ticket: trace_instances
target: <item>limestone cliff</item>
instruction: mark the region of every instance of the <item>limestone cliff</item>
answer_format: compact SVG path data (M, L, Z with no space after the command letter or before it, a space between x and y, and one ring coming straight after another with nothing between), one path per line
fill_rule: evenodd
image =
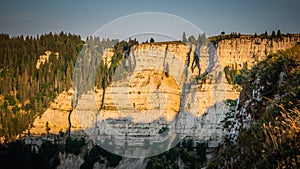
M269 39L253 38L249 36L242 38L236 38L223 40L217 43L217 51L223 66L225 65L229 65L237 63L240 68L246 61L249 67L253 66L257 63L265 58L265 56L271 53L276 53L276 51L283 50L290 48L297 44L300 40L300 35L295 35L291 37L283 37L280 39L274 40L276 39Z
M195 105L188 105L184 108L191 107L197 109L193 113L199 122L198 125L191 135L196 136L202 135L204 140L211 138L211 133L215 133L215 136L222 135L222 130L216 128L219 128L218 124L224 117L224 109L227 109L221 103L227 99L237 99L239 95L239 91L227 83L224 77L224 67L228 65L236 64L240 67L247 62L250 68L259 61L263 59L267 54L292 47L300 40L299 36L292 37L284 37L280 40L273 40L247 37L245 38L236 38L223 40L215 44L216 50L211 50L213 46L207 44L200 47L174 42L151 43L136 45L131 48L130 58L127 62L137 65L147 65L147 67L136 67L136 71L141 73L136 73L130 76L129 83L125 84L120 81L116 81L106 88L106 93L104 97L104 104L100 114L97 114L103 95L103 89L97 89L92 93L93 97L86 95L81 96L81 101L86 100L78 105L71 117L72 121L73 130L80 129L87 127L92 127L91 119L99 118L102 119L130 117L137 122L149 122L159 118L164 118L169 122L178 114L180 107L181 90L185 82L204 74L208 73L206 81L201 84L197 85L197 93L192 99L187 96L186 100L196 99L199 104ZM66 131L68 127L68 111L63 110L70 110L71 104L71 93L63 92L57 98L49 107L40 118L36 118L31 132L35 134L41 134L46 132L45 128L47 120L52 133L56 133L61 130ZM109 65L113 54L113 50L107 49L103 57L105 62ZM196 58L195 53L200 54L198 67L194 62ZM184 77L184 70L186 66L192 73ZM84 109L87 103L95 102L92 108ZM91 114L86 111L95 110L88 119L82 114ZM121 115L119 109L123 110ZM209 57L214 54L216 57Z
M33 128L30 128L30 133L33 135L37 135L46 134L46 124L48 121L48 127L50 128L49 133L56 134L57 134L61 131L65 133L69 126L68 118L70 109L71 110L72 109L71 104L71 100L73 93L73 92L70 88L70 90L66 92L66 91L63 92L58 96L56 98L49 106L46 110L41 116L36 118L33 124ZM80 130L81 126L76 118L76 114L71 116L72 126L72 130Z

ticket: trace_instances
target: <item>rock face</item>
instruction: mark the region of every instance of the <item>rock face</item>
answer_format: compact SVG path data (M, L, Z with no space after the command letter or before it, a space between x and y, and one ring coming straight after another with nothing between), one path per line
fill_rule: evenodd
M284 50L292 47L300 41L300 35L295 35L291 37L282 37L282 39L275 40L256 38L247 37L243 38L237 38L224 40L220 41L217 45L217 51L223 66L224 65L230 65L236 63L240 67L242 67L244 63L248 63L249 68L258 62L264 59L267 54L274 53L279 50Z
M101 118L105 119L118 117L131 117L134 122L150 122L159 118L160 117L167 119L167 121L172 121L179 110L180 102L180 90L183 85L182 77L187 55L190 50L188 46L175 44L171 45L164 44L160 45L151 45L143 44L133 47L131 54L131 63L135 63L136 66L132 76L128 76L124 81L117 81L107 88L104 103L104 108L101 112ZM166 67L168 67L169 75L165 71ZM119 76L116 72L115 77Z
M46 52L45 50L45 55L40 55L38 60L37 61L36 65L36 69L39 69L41 64L46 64L44 63L49 61L49 58L52 53L52 52L47 50ZM59 56L59 53L57 52L54 53L56 57L57 60Z
M72 131L90 128L97 126L97 122L105 120L109 123L107 127L99 128L98 135L104 134L110 136L116 129L121 134L115 138L115 144L121 144L126 136L138 135L136 133L145 133L151 137L156 135L162 127L168 126L171 130L178 126L189 129L177 132L182 133L188 131L186 134L199 140L216 140L216 142L211 141L211 147L217 146L218 142L223 137L223 132L220 121L223 120L227 109L223 102L225 99L237 99L240 93L233 86L228 84L224 76L224 67L228 65L237 64L240 69L246 62L249 68L250 68L259 61L265 58L267 54L292 47L300 40L299 36L294 36L290 37L283 37L280 41L256 38L238 38L223 40L217 43L215 47L210 44L202 45L201 47L172 42L167 43L152 43L136 45L132 47L129 59L123 63L125 66L131 64L135 66L134 72L130 75L126 74L126 79L119 79L124 75L116 73L116 80L105 90L103 110L97 111L102 104L103 90L98 89L80 97L77 105L71 116L72 126ZM41 117L36 119L31 132L35 134L41 134L46 132L46 122L48 121L51 133L56 133L61 130L65 131L68 127L68 112L61 109L70 110L71 104L71 99L70 92L64 92L54 101ZM114 52L108 49L103 56L105 62L109 65ZM206 74L208 74L205 82L201 84L194 83L196 77ZM193 118L191 119L179 114L179 112L188 112ZM137 140L133 144L144 146L145 140ZM177 116L182 117L181 121L173 121ZM161 123L156 122L157 119L163 119ZM197 54L199 57L199 63L197 66ZM93 131L85 131L89 133Z
M37 135L46 134L46 124L48 121L48 127L50 128L49 133L56 134L60 131L64 132L68 129L69 125L68 118L70 109L71 110L72 109L71 104L71 100L73 93L71 89L67 92L65 91L60 94L49 106L46 110L41 116L36 118L33 124L33 126L30 130L31 135ZM76 112L73 113L75 114L71 116L72 128L70 129L75 130L81 130L82 128L77 118L76 120Z
M109 49L105 49L103 53L103 57L102 58L105 63L107 63L108 67L109 67L111 63L111 59L114 55L114 53L113 48L107 48Z

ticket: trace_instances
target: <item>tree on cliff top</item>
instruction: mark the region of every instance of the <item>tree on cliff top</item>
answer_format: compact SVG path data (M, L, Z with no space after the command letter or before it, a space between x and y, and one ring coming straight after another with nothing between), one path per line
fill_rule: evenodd
M155 41L153 37L150 38L150 43L154 43Z
M186 33L184 31L182 37L182 42L186 43L187 41Z
M197 44L196 38L192 35L188 38L188 41L192 44Z

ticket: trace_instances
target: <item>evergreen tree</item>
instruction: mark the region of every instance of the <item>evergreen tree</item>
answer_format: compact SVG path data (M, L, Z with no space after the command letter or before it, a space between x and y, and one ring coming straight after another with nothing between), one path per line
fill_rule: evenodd
M154 37L153 39L151 36L150 43L154 43L155 39L154 41Z
M268 34L267 31L265 31L264 36L264 38L268 38Z
M276 37L275 31L273 30L271 34L271 39L275 39Z
M0 53L2 57L0 57L0 96L7 96L7 101L0 101L0 107L3 107L2 111L5 111L6 116L1 118L0 126L6 126L0 128L0 137L3 137L7 140L12 140L30 126L36 115L40 115L48 105L55 97L55 95L64 90L68 90L70 86L64 84L71 84L71 76L78 53L83 45L80 36L62 33L58 34L60 35L51 33L39 36L33 38L28 36L10 37L6 34L0 34L0 44L1 48ZM36 67L37 61L41 55L45 55L45 51L51 51L49 58L49 60L41 64L39 68ZM55 54L56 51L58 55Z
M187 42L187 37L185 32L183 32L182 38L182 42L185 43Z
M196 44L196 40L194 36L193 35L189 37L188 40L191 44Z
M282 37L280 29L277 31L277 37L280 38Z

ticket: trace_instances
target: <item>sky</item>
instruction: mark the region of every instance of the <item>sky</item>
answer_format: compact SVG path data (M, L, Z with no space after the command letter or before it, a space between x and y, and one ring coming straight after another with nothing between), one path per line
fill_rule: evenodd
M108 0L104 1L100 0L92 0L88 1L78 0L25 0L9 0L1 2L0 9L0 32L9 34L13 36L22 35L34 35L52 32L59 32L63 31L81 35L83 39L87 36L97 34L101 28L106 26L108 30L113 30L116 35L121 33L117 30L130 29L132 33L140 33L138 27L143 26L149 28L147 25L156 25L154 31L145 30L149 32L161 31L162 34L170 32L176 33L178 31L192 33L187 30L186 24L181 24L175 25L169 24L170 19L161 17L157 15L152 15L151 18L140 20L129 26L118 25L117 29L113 25L108 23L123 20L117 18L131 16L136 13L151 12L167 13L163 16L172 16L174 21L185 22L196 27L210 36L217 35L224 31L225 33L238 32L245 34L249 34L269 32L280 29L284 33L300 33L300 0L252 0L248 1L236 0L189 0L185 1L181 0ZM139 15L140 19L145 17L145 15Z

